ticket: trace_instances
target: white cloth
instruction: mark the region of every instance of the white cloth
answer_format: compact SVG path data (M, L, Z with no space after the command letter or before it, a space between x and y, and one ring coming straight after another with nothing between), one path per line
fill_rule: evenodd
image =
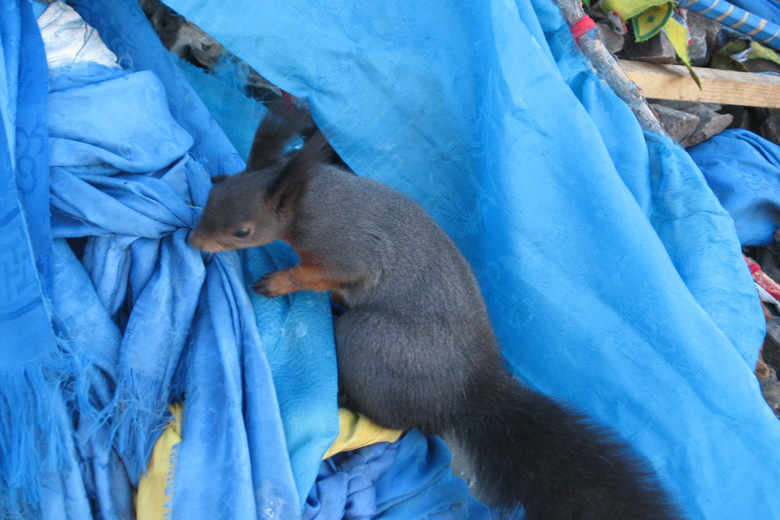
M107 66L118 67L116 55L106 47L96 30L86 23L76 11L63 2L57 1L50 4L48 8L39 16L38 22L44 42L49 70L82 62L93 62Z

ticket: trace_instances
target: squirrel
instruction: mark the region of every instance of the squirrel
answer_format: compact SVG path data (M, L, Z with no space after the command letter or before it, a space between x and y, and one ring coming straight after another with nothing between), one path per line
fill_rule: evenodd
M571 408L525 386L507 372L474 274L451 239L416 202L386 185L327 162L329 145L318 129L300 149L284 156L282 144L303 129L308 119L297 109L287 116L270 109L258 128L245 172L215 180L201 218L189 239L191 246L209 252L259 246L283 239L297 252L301 262L294 267L265 274L252 286L256 292L272 298L301 290L330 291L346 312L333 318L340 392L346 407L389 429L418 429L427 434L451 434L465 446L473 462L480 496L505 519L519 513L522 505L528 520L678 520L684 517L647 463L614 433Z

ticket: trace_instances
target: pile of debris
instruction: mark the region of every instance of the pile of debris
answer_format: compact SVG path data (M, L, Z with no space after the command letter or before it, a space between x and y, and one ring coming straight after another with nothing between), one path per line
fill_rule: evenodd
M780 109L654 99L648 99L669 136L687 148L705 141L729 128L747 129L775 143L780 145ZM718 22L692 11L678 9L690 32L688 47L690 63L693 67L706 67L722 70L734 70L758 73L780 73L780 60L771 49L766 48L766 58L755 57L744 59L749 42L745 36L725 27ZM608 17L596 4L588 13L596 22L600 35L608 50L620 59L658 64L677 64L681 61L664 30L644 41L637 41L633 29L614 23L614 17ZM741 53L742 59L734 58Z

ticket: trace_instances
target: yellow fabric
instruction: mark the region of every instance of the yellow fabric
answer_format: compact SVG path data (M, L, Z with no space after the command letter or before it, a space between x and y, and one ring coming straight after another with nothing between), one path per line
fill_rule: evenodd
M147 467L147 473L141 477L136 498L136 515L138 520L162 520L166 514L170 517L171 512L170 503L172 496L172 487L177 465L177 450L176 446L181 440L182 404L178 404L168 407L173 416L168 426L156 442Z
M601 0L600 7L606 14L614 11L618 13L623 21L631 19L650 8L654 6L668 3L669 0Z
M606 13L617 12L623 21L632 20L636 41L644 41L655 35L661 30L665 32L678 56L688 69L692 78L701 89L700 80L691 66L688 51L688 43L689 35L686 26L675 19L674 12L674 3L667 0L601 0L600 7Z
M177 463L177 444L181 441L182 405L177 404L169 407L173 416L169 424L155 444L147 468L147 472L141 477L136 497L136 515L138 520L161 520L171 515L170 504ZM339 412L339 435L323 457L324 460L337 453L355 449L379 442L393 442L400 438L402 431L383 428L361 415L340 407Z
M748 53L747 59L763 59L768 60L780 65L780 57L778 57L778 53L772 49L766 47L755 41L751 41L751 45L750 49Z
M623 21L632 20L636 41L644 41L657 34L660 30L664 31L671 43L677 55L686 66L697 85L701 88L700 80L691 66L688 51L688 44L689 34L686 26L674 18L674 3L667 0L602 0L600 6L604 13L617 12Z
M701 85L700 80L690 64L688 49L688 42L689 34L687 28L673 17L665 23L664 30L676 53L680 59L686 66L690 72L691 76L701 90Z
M644 41L656 35L664 26L671 16L674 8L674 4L670 2L664 4L653 6L635 17L632 22L636 41Z
M353 412L343 408L339 408L339 435L323 457L324 460L337 453L355 449L380 442L396 442L403 432L399 430L393 430L381 427L364 416Z

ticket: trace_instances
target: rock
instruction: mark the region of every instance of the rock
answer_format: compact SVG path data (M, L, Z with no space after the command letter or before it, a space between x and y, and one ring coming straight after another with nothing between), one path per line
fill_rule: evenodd
M602 40L610 53L616 54L622 50L624 46L624 36L615 32L612 27L609 21L600 21L596 23Z
M762 351L762 357L766 364L777 371L780 366L780 317L774 316L767 324L767 331Z
M191 63L206 69L212 69L221 58L224 52L224 47L220 44L212 40L211 42L207 41L201 41L199 45L190 45L188 48L189 53L183 57Z
M756 58L745 61L744 64L749 71L755 73L773 73L777 74L780 73L780 65L772 61L759 58Z
M762 270L775 282L780 283L780 258L778 255L780 252L780 246L776 243L766 246L756 246L745 248L745 254L756 261L760 265Z
M636 42L634 38L633 30L629 30L625 39L622 55L629 59L655 63L674 63L678 60L675 51L666 35L662 32L645 41L640 42Z
M686 110L693 107L703 106L717 112L722 111L722 105L717 103L705 103L693 101L684 101L664 100L659 101L653 101L655 102L676 110L688 111Z
M776 372L764 362L762 355L760 351L758 360L754 372L759 381L762 381L766 379L772 378L776 379Z
M670 137L679 142L692 133L697 127L700 119L696 116L683 111L670 108L660 104L651 104L651 106L658 116L664 129Z
M185 21L179 29L174 40L168 50L181 58L186 60L195 65L208 69L212 68L219 60L224 51L224 47L211 37L189 21Z
M696 129L688 136L682 140L680 144L684 147L690 147L703 142L718 134L727 128L732 123L733 117L728 114L720 114L703 104L699 104L684 109L684 111L697 116L700 120Z
M714 49L716 39L718 33L722 27L720 23L694 12L686 11L686 17L691 35L691 41L689 45L689 58L693 66L705 66L709 64L712 50Z
M192 64L208 69L212 68L219 60L225 51L222 45L198 27L176 13L157 0L141 0L141 4L144 11L166 49Z
M759 382L762 394L767 403L777 417L780 418L780 382L773 378L769 378Z
M723 108L722 113L727 114L731 114L733 118L730 128L735 128L746 129L757 133L758 127L760 124L756 119L753 113L747 107L734 105L730 105Z
M211 71L221 59L232 60L238 63L237 69L240 76L238 83L245 83L246 94L261 101L266 101L278 98L281 94L281 90L264 78L253 69L233 55L214 39L198 27L176 13L157 0L139 0L144 12L167 49L189 63Z
M718 134L727 128L733 121L733 116L729 114L719 114L717 111L722 109L721 105L716 103L701 103L686 101L656 100L652 103L671 109L684 112L697 117L699 121L695 129L679 140L681 145L685 147L693 146L702 142Z
M247 94L262 102L269 101L281 95L282 91L277 87L250 67L242 62L242 68L246 74L246 86Z
M177 33L185 22L183 18L157 0L142 0L141 5L145 14L150 21L164 46L169 50L176 40Z
M768 116L761 125L758 133L766 139L776 144L780 145L780 109L770 109Z

